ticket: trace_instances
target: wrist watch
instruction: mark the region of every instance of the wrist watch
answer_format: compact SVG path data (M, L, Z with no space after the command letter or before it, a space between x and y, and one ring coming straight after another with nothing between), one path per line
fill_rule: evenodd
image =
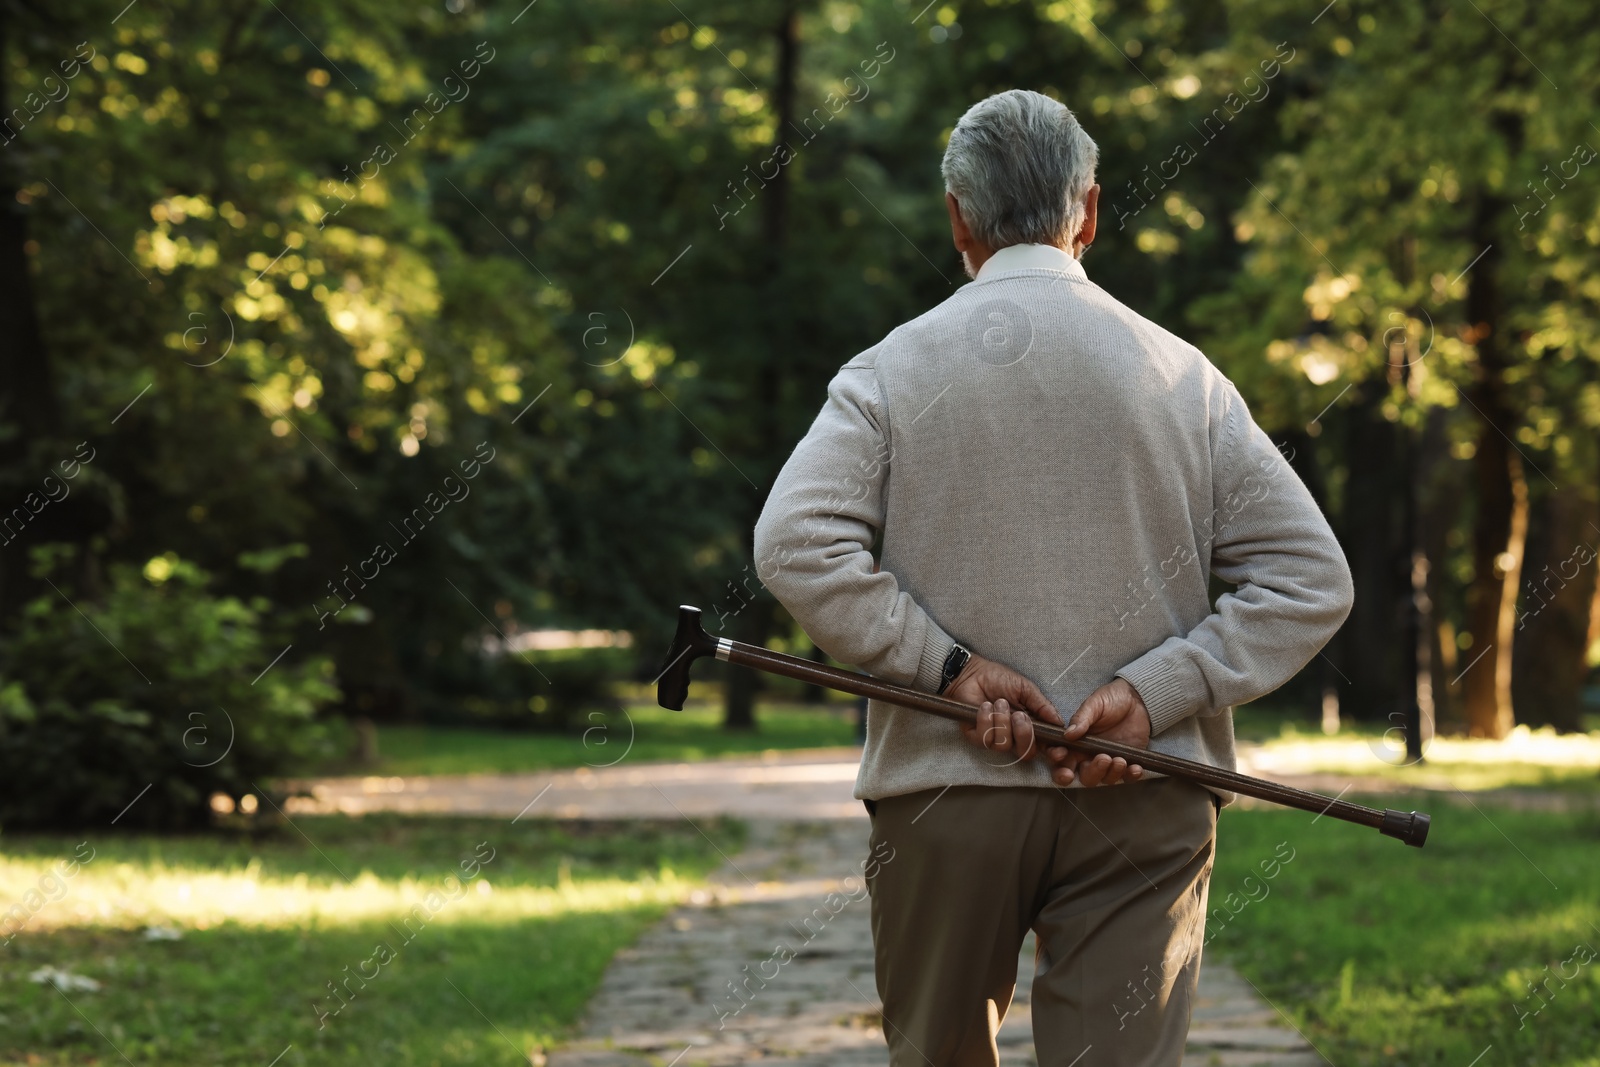
M936 694L943 694L946 690L960 674L967 664L971 655L970 651L957 642L946 658L943 665L940 684Z

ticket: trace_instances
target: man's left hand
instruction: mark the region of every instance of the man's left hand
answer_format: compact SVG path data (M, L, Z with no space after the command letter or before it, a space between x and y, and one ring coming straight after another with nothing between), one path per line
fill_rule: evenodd
M1151 725L1148 713L1137 691L1124 679L1116 678L1090 695L1076 711L1064 732L1073 739L1089 735L1143 749L1149 746ZM1085 786L1113 785L1123 781L1140 781L1144 774L1142 767L1129 763L1123 758L1100 754L1092 756L1060 746L1051 746L1045 750L1048 761L1055 766L1051 775L1058 785L1067 786L1076 778Z
M1063 722L1054 707L1033 682L1011 668L972 653L966 667L943 694L950 699L978 707L977 721L971 725L962 724L961 730L970 743L997 753L1016 753L1013 763L1032 759L1039 755L1032 726L1033 717L1058 726Z

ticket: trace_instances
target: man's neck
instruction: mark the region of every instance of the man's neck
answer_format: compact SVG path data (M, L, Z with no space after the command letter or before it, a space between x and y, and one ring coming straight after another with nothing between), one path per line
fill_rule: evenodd
M985 245L975 245L962 253L963 264L968 278L976 278L986 262L1002 249L995 249ZM1052 244L1048 246L1058 248L1075 259L1079 258L1079 253L1076 249L1056 244ZM1015 245L1006 247L1019 247Z
M963 262L969 278L976 279L986 274L1023 269L1067 270L1074 273L1082 273L1076 258L1067 248L1053 244L1018 244L991 251L978 262L968 253L963 253Z

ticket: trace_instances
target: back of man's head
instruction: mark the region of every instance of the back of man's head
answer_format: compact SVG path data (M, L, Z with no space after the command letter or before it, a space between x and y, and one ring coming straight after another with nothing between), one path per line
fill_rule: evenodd
M967 110L951 134L941 167L947 190L959 201L961 214L973 236L993 250L1017 244L1050 244L1068 248L1084 222L1085 196L1093 184L1099 149L1066 106L1032 90L1011 90L988 97Z

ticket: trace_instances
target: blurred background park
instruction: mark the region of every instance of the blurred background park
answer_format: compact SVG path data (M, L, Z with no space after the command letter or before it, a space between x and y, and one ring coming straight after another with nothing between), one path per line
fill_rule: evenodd
M649 686L677 604L699 603L713 632L821 658L756 580L749 535L768 487L839 365L965 282L947 230L937 163L952 124L978 98L1012 86L1042 90L1070 105L1101 147L1101 232L1084 264L1095 283L1200 348L1232 379L1325 509L1354 569L1357 607L1337 639L1282 690L1237 714L1249 769L1435 812L1434 839L1421 854L1295 813L1241 808L1223 814L1217 886L1236 881L1286 836L1300 858L1207 949L1240 969L1330 1061L1345 1063L1600 1065L1600 779L1600 165L1600 21L1578 0L557 0L0 2L0 1063L535 1063L574 1032L611 956L697 889L748 833L740 821L340 814L305 801L314 779L390 781L736 757L854 745L858 711L823 692L703 666L689 711L654 711ZM477 886L333 1023L335 979L448 875Z

